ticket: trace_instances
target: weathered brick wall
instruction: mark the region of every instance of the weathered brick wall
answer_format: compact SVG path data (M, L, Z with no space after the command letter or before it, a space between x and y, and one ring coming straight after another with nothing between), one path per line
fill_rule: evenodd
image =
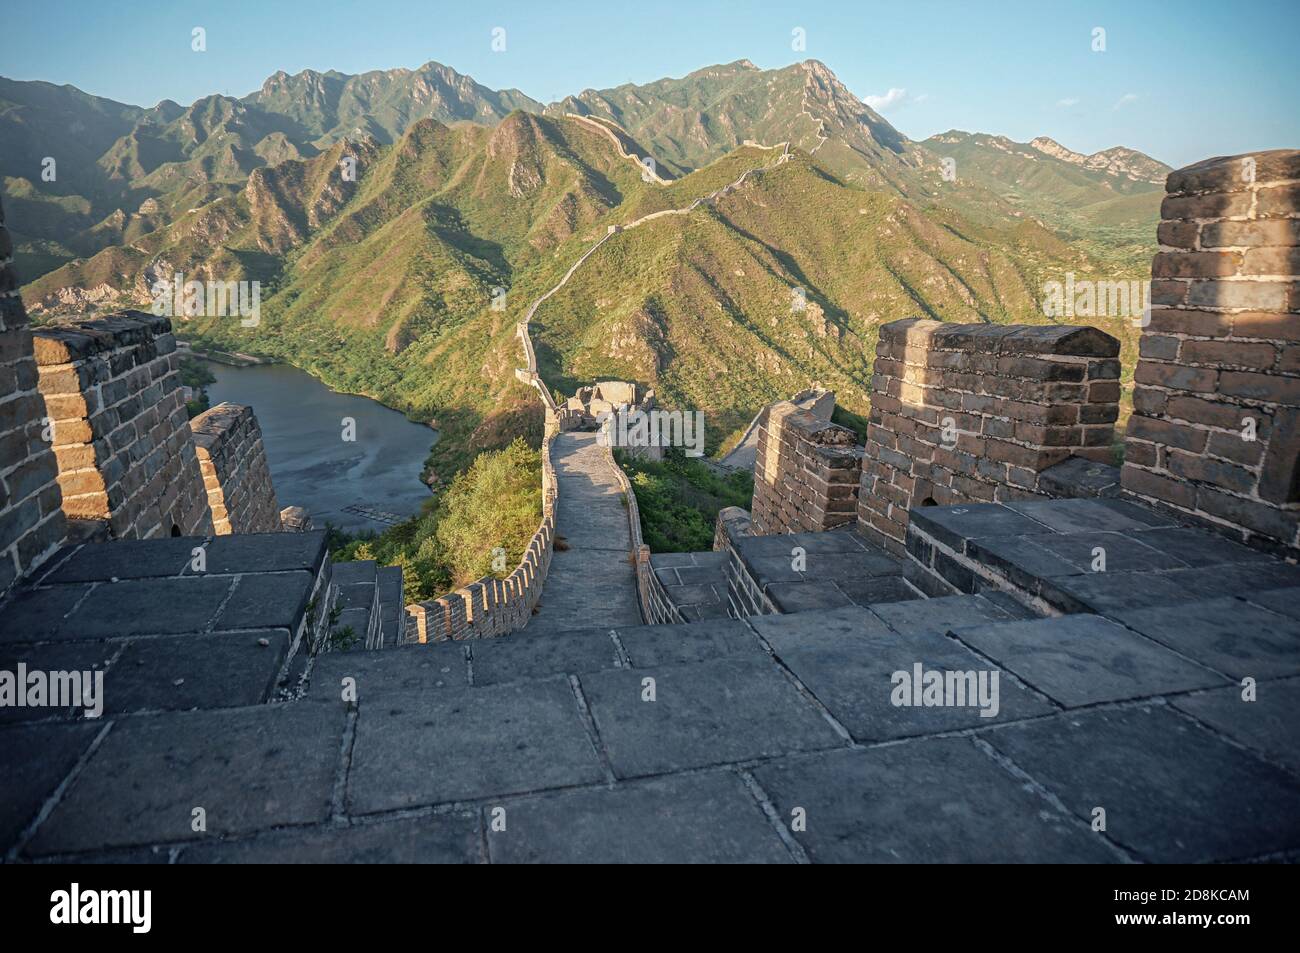
M224 402L195 417L190 423L216 534L279 532L282 527L279 507L266 458L260 426L250 406Z
M180 361L169 320L138 311L127 311L97 320L39 328L33 333L39 388L53 423L53 439L64 512L68 518L106 521L112 538L144 538L173 535L205 535L212 532L212 522L177 373Z
M853 430L828 422L786 400L768 406L759 423L754 486L751 508L753 533L761 535L829 530L854 520L863 449L856 446Z
M913 317L881 326L872 381L872 408L858 501L857 521L863 534L893 551L902 553L910 507L1023 498L1046 494L1038 486L1039 473L1072 455L1102 461L1110 458L1120 390L1119 341L1091 327L1051 325L953 324Z
M1135 377L1134 412L1128 426L1122 481L1126 491L1247 542L1294 557L1300 554L1300 286L1300 150L1282 150L1208 160L1170 174L1158 233L1160 250L1153 260L1150 322L1143 332Z
M12 268L12 242L4 224L4 212L0 206L0 596L19 578L38 566L56 550L66 532L57 477L58 468L51 444L44 437L45 402L37 387L37 370L33 352L33 339L18 289L18 279Z

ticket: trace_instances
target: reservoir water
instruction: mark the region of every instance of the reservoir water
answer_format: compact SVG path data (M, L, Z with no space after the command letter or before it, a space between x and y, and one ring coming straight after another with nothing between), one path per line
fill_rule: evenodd
M333 392L311 375L287 365L260 365L240 367L208 363L217 381L207 387L212 407L224 401L252 405L260 425L279 506L300 505L310 511L315 529L324 528L327 521L350 532L366 529L382 532L388 524L364 513L385 513L400 517L414 515L431 493L419 479L422 465L438 433L368 398ZM355 441L344 441L344 418L355 420Z

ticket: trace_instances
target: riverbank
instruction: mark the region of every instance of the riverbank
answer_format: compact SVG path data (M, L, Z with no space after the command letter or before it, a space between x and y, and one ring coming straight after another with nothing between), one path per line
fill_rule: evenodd
M419 514L432 493L422 479L430 447L438 440L439 433L370 398L334 391L311 374L284 363L231 364L207 361L214 381L206 386L211 405L227 401L253 406L260 425L276 494L282 506L299 505L306 507L319 527L329 523L348 533L381 532L393 524Z

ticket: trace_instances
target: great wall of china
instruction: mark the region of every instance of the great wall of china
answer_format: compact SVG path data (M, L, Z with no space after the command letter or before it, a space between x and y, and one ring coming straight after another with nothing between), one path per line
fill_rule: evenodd
M1211 159L1169 176L1122 469L1109 464L1119 400L1118 342L1094 327L958 324L903 317L880 328L866 444L832 421L825 395L765 407L754 423L755 486L751 509L722 511L711 553L651 554L642 540L634 490L596 434L572 429L540 377L529 327L539 307L616 231L599 238L517 326L527 365L516 373L545 404L542 521L514 571L403 610L401 570L330 561L323 536L273 499L254 416L231 404L185 421L170 323L136 312L64 327L29 328L0 218L0 582L0 653L33 668L104 671L108 706L97 723L70 709L23 710L1 729L9 788L0 828L5 860L308 859L370 852L429 860L591 859L629 850L636 859L1174 861L1278 860L1300 857L1300 759L1290 717L1300 698L1300 150ZM1003 674L999 708L900 707L890 701L889 673L926 665ZM490 833L488 815L507 802L511 834ZM213 805L205 832L189 824L196 803ZM786 818L804 808L815 823L792 834ZM1106 805L1109 828L1092 824L1096 804Z

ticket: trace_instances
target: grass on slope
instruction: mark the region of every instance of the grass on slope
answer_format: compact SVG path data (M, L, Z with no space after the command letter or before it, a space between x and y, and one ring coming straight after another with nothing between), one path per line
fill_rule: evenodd
M749 507L753 490L753 474L743 470L722 476L700 460L687 457L680 448L668 448L661 463L633 458L621 450L615 452L616 459L628 475L637 499L643 540L653 552L694 552L711 550L717 514L722 507L733 506Z
M381 566L398 565L404 569L404 597L409 603L432 599L486 575L505 576L517 566L541 520L541 454L517 438L503 449L482 453L453 482L444 496L426 502L420 514L380 534L337 540L331 554L335 560L375 559Z

